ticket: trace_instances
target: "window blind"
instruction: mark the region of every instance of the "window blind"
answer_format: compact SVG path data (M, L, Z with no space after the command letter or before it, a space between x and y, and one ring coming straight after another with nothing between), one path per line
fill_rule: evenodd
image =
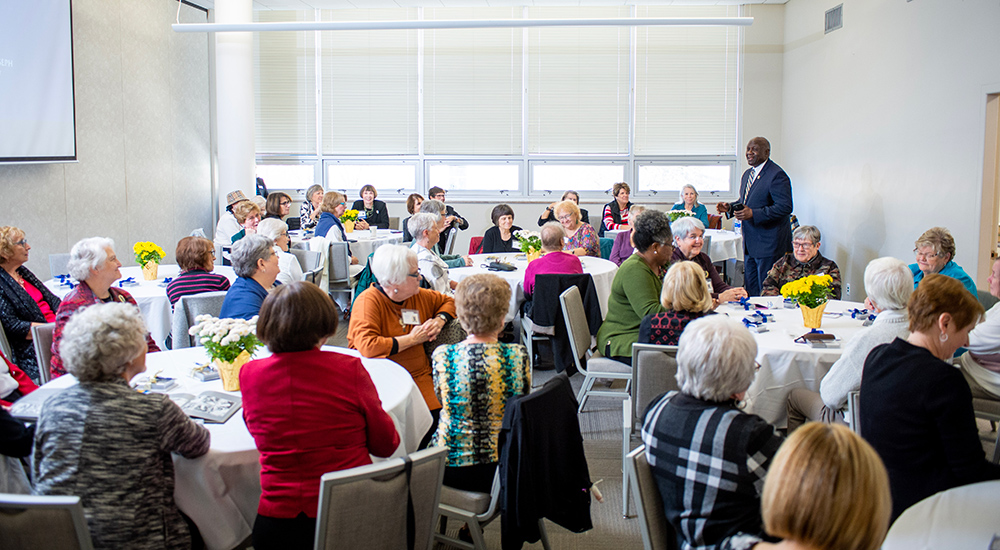
M255 110L255 140L257 153L284 154L316 154L316 89L315 66L315 33L310 31L292 32L278 32L254 33L254 60L253 67ZM283 21L312 21L312 12L290 11L254 11L255 19L262 22Z

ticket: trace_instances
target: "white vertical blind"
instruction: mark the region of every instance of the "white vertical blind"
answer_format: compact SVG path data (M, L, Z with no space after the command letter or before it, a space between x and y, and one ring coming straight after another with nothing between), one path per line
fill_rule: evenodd
M737 27L637 27L635 155L731 155L736 153L738 32ZM737 6L639 6L637 17L722 17L739 15Z
M424 104L424 145L426 154L484 154L519 155L522 151L522 28L502 29L424 30L423 66ZM520 19L523 8L424 8L424 19L448 20L499 19Z
M323 154L418 154L418 30L396 30L392 31L321 31ZM412 20L417 18L417 10L412 8L395 9L321 10L321 21L345 21Z
M316 122L315 33L309 31L289 32L254 33L254 60L255 140L257 153L291 154L316 153ZM260 21L312 21L312 12L290 11L255 11L255 20Z
M555 27L528 29L528 152L535 154L627 154L629 125L629 67L630 29L626 27ZM629 17L629 7L575 8L568 12L566 8L550 7L532 7L527 10L529 19L574 18L610 18Z

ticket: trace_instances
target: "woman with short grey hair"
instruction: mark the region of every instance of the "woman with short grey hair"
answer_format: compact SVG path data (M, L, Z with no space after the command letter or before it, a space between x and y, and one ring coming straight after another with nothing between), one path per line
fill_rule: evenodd
M865 307L875 316L872 324L853 337L846 345L843 353L823 378L818 392L803 388L794 389L789 395L787 404L788 420L787 428L789 434L807 421L816 421L846 425L846 412L849 393L860 389L864 364L869 354L876 346L889 343L898 338L906 339L909 334L907 304L913 290L912 274L905 263L893 257L882 257L871 261L863 274L866 294Z
M826 258L819 252L821 235L819 229L810 225L802 225L793 232L792 245L793 251L784 255L776 261L763 282L761 294L765 296L779 296L783 285L809 275L829 275L832 279L833 298L839 300L841 296L841 274L835 261Z
M300 208L300 228L303 230L313 229L317 224L321 213L320 207L325 193L323 186L318 184L313 184L307 189L303 203Z
M276 280L282 284L287 284L304 279L302 269L296 257L289 252L290 239L288 235L288 227L286 223L277 218L269 218L261 221L257 228L258 234L270 239L274 242L273 250L278 257L279 263L279 272Z
M409 228L414 238L411 249L417 253L420 273L433 289L444 294L452 294L457 283L449 279L449 267L437 254L435 249L441 234L440 217L434 214L421 212L411 217L409 223Z
M703 251L705 227L703 223L696 218L688 216L677 219L671 225L675 245L672 260L674 262L691 261L699 265L706 272L711 296L719 302L735 301L748 295L743 287L733 287L723 280L708 254Z
M274 285L280 269L278 257L273 248L275 243L262 235L248 235L233 245L231 255L234 270L238 277L227 293L220 314L220 318L233 318L250 319L258 314L269 289Z
M65 366L79 381L43 403L36 430L33 470L36 494L80 496L95 548L185 549L191 546L189 529L174 501L173 452L192 459L209 451L209 431L193 421L164 394L141 394L129 387L129 380L146 369L145 325L137 308L125 303L96 304L78 311L64 327L62 347Z
M955 240L949 231L942 227L933 227L922 234L915 242L914 253L917 261L909 265L914 281L915 288L925 276L937 273L951 277L959 281L974 296L978 295L975 282L954 259L956 252Z
M82 239L72 247L68 267L71 276L80 283L63 298L57 311L51 350L50 374L52 379L66 373L61 356L60 345L63 331L70 318L80 309L94 304L110 302L127 303L137 308L136 302L130 294L122 288L112 286L114 282L121 278L120 268L121 264L114 251L114 243L111 239L99 237ZM146 337L147 351L152 352L161 351L147 332Z
M439 216L438 221L440 234L438 238L440 243L441 236L447 235L448 224L446 222L447 206L443 202L434 199L430 199L422 202L419 209L419 213L426 213ZM439 246L435 246L432 251L449 267L466 267L472 265L472 257L455 254L441 254L439 249L444 245ZM418 237L418 231L408 225L409 231L415 241Z
M668 521L690 547L724 547L728 539L744 534L763 535L760 502L763 479L783 440L763 418L743 412L738 406L754 377L757 346L753 337L739 321L720 315L713 315L692 321L680 337L677 355L679 392L671 392L658 399L648 410L643 423L642 436ZM704 475L706 464L712 464L713 475Z

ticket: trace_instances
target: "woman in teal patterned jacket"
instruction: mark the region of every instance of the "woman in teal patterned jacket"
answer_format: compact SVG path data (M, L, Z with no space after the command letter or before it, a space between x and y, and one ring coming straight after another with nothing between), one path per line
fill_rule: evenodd
M438 427L432 445L449 448L443 484L457 489L490 492L499 456L498 437L506 404L509 398L529 393L531 386L527 355L523 345L498 343L511 293L509 285L500 277L490 274L477 274L464 279L456 288L455 299L459 321L470 336L458 344L438 347L433 354L432 372L436 393L442 405Z

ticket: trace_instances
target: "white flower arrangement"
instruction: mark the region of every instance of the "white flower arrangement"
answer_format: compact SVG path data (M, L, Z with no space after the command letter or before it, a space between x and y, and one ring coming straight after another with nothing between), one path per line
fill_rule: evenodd
M261 344L256 335L256 327L257 315L248 320L238 319L219 319L209 315L200 315L195 318L197 324L189 329L189 334L196 336L205 348L211 358L229 362L235 360L243 350L252 355Z
M542 250L541 249L541 245L540 232L524 230L519 230L514 232L514 236L518 239L520 250L526 254Z

